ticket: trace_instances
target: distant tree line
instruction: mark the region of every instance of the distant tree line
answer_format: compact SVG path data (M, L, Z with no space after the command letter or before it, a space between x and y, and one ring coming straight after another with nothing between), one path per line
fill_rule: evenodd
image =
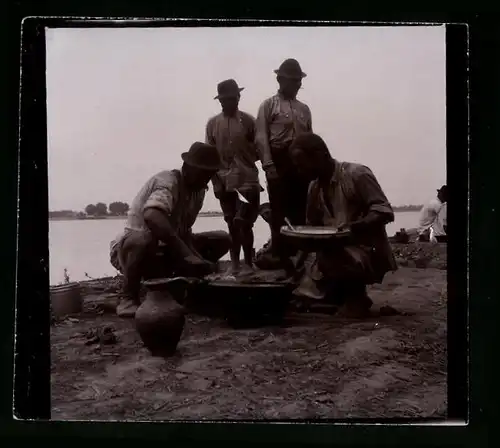
M109 204L109 206L104 203L99 202L95 204L89 204L85 207L85 211L86 215L91 216L121 216L126 215L129 210L129 205L126 203L117 201Z
M95 204L88 204L83 211L78 212L73 210L65 210L49 211L49 218L63 218L84 219L88 217L124 216L126 215L129 210L129 204L122 202L116 201L109 204L109 207L106 203L99 202Z
M78 213L72 210L60 210L58 211L49 211L49 218L63 218L76 217L77 214Z
M423 205L403 205L401 206L394 206L393 209L395 211L419 211L422 209Z
M129 210L129 204L122 202L116 201L109 204L109 207L106 203L99 202L95 204L88 204L85 208L83 212L78 212L71 210L67 210L49 211L49 218L74 218L83 219L90 216L93 217L120 216L125 216ZM394 211L420 211L423 205L402 205L402 206L393 206ZM221 210L214 211L211 210L199 212L201 216L218 216L222 214Z

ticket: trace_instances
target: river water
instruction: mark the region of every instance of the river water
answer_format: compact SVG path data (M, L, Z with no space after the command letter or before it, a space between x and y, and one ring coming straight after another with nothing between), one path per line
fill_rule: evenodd
M124 228L125 219L104 219L102 220L84 220L50 221L49 226L50 276L50 285L58 284L64 280L64 270L66 268L71 281L85 280L88 276L93 278L116 275L116 272L109 262L109 242ZM401 228L412 228L418 226L419 212L396 212L395 221L387 226L388 235L392 235ZM203 217L198 218L192 231L197 232L213 230L227 230L222 217ZM256 250L260 249L269 238L269 227L259 216L254 229Z

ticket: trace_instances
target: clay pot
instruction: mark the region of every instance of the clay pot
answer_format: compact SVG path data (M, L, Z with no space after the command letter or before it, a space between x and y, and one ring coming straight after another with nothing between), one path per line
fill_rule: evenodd
M74 314L81 313L83 306L83 301L81 293L81 287L79 283L73 282L65 284L50 287L51 307L53 315L56 317L62 317Z
M145 299L138 309L135 315L136 328L144 344L153 356L167 357L172 356L175 352L183 330L185 322L185 310L172 296L168 291L168 279L156 279L144 282L147 292Z

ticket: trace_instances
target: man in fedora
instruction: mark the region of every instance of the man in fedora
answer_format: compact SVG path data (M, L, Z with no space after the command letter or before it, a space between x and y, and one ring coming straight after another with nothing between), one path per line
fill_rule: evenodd
M243 275L251 273L253 269L253 249L254 243L253 226L259 214L260 192L263 190L259 183L257 162L257 154L254 142L255 136L255 119L247 113L239 110L240 93L243 89L232 78L219 83L217 87L218 94L214 99L219 100L222 109L221 113L209 119L206 125L206 143L215 146L218 151L222 162L222 166L212 179L215 197L219 199L232 241L230 252L231 264L228 274L239 274ZM241 268L240 261L240 252L243 248L244 263Z
M306 132L312 132L312 119L309 107L297 99L297 94L302 84L302 79L306 76L296 59L286 59L276 71L279 88L277 93L263 102L259 109L256 121L256 141L262 166L266 175L269 197L272 211L271 220L271 230L272 240L270 257L280 264L286 263L289 254L280 237L280 230L286 216L292 224L300 225L305 223L305 213L308 183L298 176L290 160L288 150L293 140L299 135Z
M418 232L418 241L447 242L447 200L448 196L447 191L447 185L443 185L440 189L437 190L437 196L422 208Z
M131 205L125 230L110 244L110 254L111 264L124 275L123 295L117 308L117 314L122 317L134 317L139 303L141 280L147 278L164 277L175 274L181 275L200 276L213 272L216 268L215 264L230 248L230 236L224 231L193 234L192 227L202 207L208 182L221 166L220 158L216 148L205 143L195 142L188 151L182 154L183 164L181 170L161 171L150 178L139 191Z

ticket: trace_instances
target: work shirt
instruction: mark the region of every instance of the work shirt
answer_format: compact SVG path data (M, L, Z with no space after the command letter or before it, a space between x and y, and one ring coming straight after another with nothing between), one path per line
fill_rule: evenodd
M309 186L306 216L308 224L339 227L361 219L373 212L384 215L387 223L394 220L394 212L388 200L373 173L368 167L359 164L346 162L337 162L328 188L326 197L318 180L312 181ZM358 256L360 248L366 255L369 265L366 266L367 282L380 281L384 274L390 270L396 270L396 265L384 226L368 229L364 234L356 236L356 244L353 248L352 253L353 260ZM349 246L345 250L350 251Z
M277 94L265 100L261 105L259 109L256 121L256 143L262 165L266 166L273 162L272 152L286 151L293 140L302 133L308 132L312 132L312 119L311 112L308 106L296 99L289 100L284 98L282 94L278 92Z
M112 241L110 246L111 250L118 244L129 231L148 231L144 218L144 211L150 208L156 208L166 213L170 219L170 223L173 228L181 239L185 239L190 233L196 219L202 207L206 191L206 188L196 191L189 191L184 184L181 172L177 170L163 171L151 177L144 185L134 199L129 209L125 230Z
M421 209L419 228L419 236L429 230L432 232L431 238L437 236L442 236L446 235L444 228L447 218L447 206L436 197Z
M394 214L391 206L374 175L368 167L359 164L344 162L337 162L329 186L328 194L326 199L318 180L312 181L309 187L307 211L307 219L312 225L316 221L329 226L340 227L362 218L372 211L387 215L387 222L394 221Z
M241 111L237 111L236 115L231 117L221 113L211 118L206 125L206 142L216 147L220 155L223 167L212 179L213 188L216 193L221 191L232 192L237 189L243 191L255 188L261 190L256 162L258 158L254 141L255 137L255 119L250 115Z

